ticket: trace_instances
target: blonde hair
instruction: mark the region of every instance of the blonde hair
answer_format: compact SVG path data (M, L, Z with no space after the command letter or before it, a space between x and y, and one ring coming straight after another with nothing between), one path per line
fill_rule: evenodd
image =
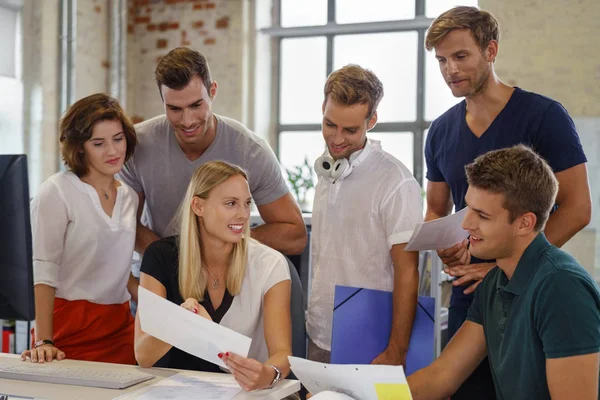
M431 51L450 31L457 29L465 29L470 31L475 41L483 52L486 48L491 40L499 41L500 37L498 22L492 14L486 11L481 10L476 7L464 6L457 6L443 13L434 20L427 31L425 42L426 50Z
M192 177L185 196L177 215L180 234L179 239L179 275L178 280L180 293L183 299L192 298L202 301L207 287L207 280L202 270L201 241L199 219L192 209L192 201L195 196L204 199L208 198L212 189L234 176L241 176L247 180L247 173L239 167L222 161L214 161L204 164L198 168ZM232 296L239 293L246 268L248 243L250 236L249 223L246 221L241 241L234 245L226 275L226 288Z
M340 105L349 106L356 104L368 104L367 119L370 119L376 111L379 104L384 95L383 84L372 71L353 64L349 64L331 73L326 82L324 89L324 101L323 105L325 105L329 97L335 102Z

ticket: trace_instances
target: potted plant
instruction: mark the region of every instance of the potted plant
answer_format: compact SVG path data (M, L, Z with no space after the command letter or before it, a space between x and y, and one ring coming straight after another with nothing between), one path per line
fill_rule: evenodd
M313 172L307 156L305 156L303 164L294 166L291 169L285 168L289 185L300 207L303 212L310 212L309 206L309 202L307 195L310 190L314 188Z

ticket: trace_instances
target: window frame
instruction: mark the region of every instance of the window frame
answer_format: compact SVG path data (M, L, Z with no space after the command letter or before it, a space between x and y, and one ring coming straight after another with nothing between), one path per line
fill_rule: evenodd
M404 32L410 31L417 32L417 78L416 105L416 120L412 122L392 122L378 123L371 132L411 132L413 136L413 173L418 182L424 182L424 172L423 168L424 160L424 132L429 128L431 121L425 120L425 52L424 43L426 31L434 19L425 16L425 0L415 0L415 19L339 24L335 21L336 0L327 0L327 25L314 26L281 27L281 0L273 0L272 15L272 23L270 27L261 29L260 32L271 37L272 64L271 87L271 110L275 123L271 124L272 130L270 138L275 153L279 159L279 137L281 132L290 131L321 131L321 124L282 124L280 120L281 54L281 40L291 38L303 38L321 36L326 37L326 77L333 71L334 37L340 35Z

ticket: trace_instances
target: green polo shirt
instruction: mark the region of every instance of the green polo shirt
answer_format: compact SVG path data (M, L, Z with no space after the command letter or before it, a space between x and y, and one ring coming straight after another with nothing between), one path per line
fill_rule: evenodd
M483 326L487 345L487 352L491 368L498 400L539 399L550 399L546 376L546 359L566 357L600 352L600 292L595 282L573 257L549 243L543 234L539 234L524 252L511 279L498 267L489 272L476 291L473 303L469 309L467 319Z

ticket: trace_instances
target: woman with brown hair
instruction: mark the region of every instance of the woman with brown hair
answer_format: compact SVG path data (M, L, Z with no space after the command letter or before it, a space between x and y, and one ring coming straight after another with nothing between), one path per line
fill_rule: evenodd
M36 321L32 336L34 340L32 349L22 352L22 359L41 363L63 358L130 364L136 363L133 348L134 321L129 308L130 293L136 293L137 287L129 272L136 233L136 214L138 198L135 192L115 178L126 160L132 155L137 141L132 123L116 100L104 94L94 94L78 101L68 109L61 121L59 138L62 156L68 171L60 172L52 176L41 185L31 205Z

